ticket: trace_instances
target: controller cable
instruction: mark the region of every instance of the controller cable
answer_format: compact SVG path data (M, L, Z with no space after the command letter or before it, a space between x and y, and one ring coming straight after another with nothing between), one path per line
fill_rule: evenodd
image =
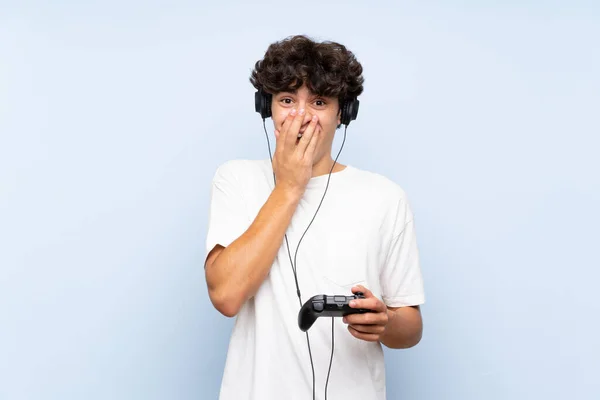
M301 295L298 283L297 274L297 263L296 258L301 241L314 220L323 201L328 188L332 172L346 140L346 132L348 125L345 125L344 136L341 146L330 170L325 190L322 198L312 219L300 239L296 248L294 257L294 261L292 261L287 234L284 235L287 249L294 276L298 299L299 299L300 307L302 307ZM329 366L325 388L325 400L327 400L327 388L332 364L334 348L334 317L332 317L332 349ZM307 330L306 335L308 348L311 365L313 384L313 400L315 400L315 377L314 366L308 333ZM269 138L267 133L265 120L263 117L263 125L266 137L271 161L271 166L273 161ZM274 184L276 184L275 172L273 171Z

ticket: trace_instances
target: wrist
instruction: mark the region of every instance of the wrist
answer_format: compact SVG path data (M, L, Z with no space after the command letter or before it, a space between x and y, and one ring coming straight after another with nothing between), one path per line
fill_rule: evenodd
M387 321L384 327L385 329L381 336L386 336L387 333L389 333L388 330L391 329L392 325L393 325L393 321L396 315L394 312L394 311L388 309L386 310L387 316Z
M379 342L390 348L390 342L395 342L395 337L394 328L396 315L394 311L388 309L386 310L387 316L387 322L384 327L384 331L380 335Z
M275 186L274 191L286 201L294 204L298 203L304 194L304 190L301 188L287 186L283 184L279 184Z

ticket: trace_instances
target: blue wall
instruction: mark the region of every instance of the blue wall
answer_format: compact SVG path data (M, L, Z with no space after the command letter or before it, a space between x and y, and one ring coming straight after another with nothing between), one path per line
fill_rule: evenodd
M298 32L340 41L354 51L366 70L359 119L351 124L340 161L385 174L402 185L411 197L416 216L427 293L424 339L415 349L387 352L389 399L493 400L498 399L600 399L600 310L596 289L600 280L599 212L600 8L591 1L542 6L545 2L406 2L402 5L360 2L242 3L163 2L51 2L1 2L0 17L0 400L216 399L232 322L216 312L208 300L202 267L210 180L217 165L228 159L269 157L261 121L253 109L253 89L248 82L250 70L270 42ZM341 143L341 134L334 143L336 153Z

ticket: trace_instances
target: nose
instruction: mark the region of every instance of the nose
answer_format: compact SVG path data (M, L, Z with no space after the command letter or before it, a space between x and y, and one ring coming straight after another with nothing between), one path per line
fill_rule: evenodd
M305 107L305 112L303 120L301 125L300 132L302 132L306 129L312 118L313 114L311 114ZM300 108L304 107L301 104Z

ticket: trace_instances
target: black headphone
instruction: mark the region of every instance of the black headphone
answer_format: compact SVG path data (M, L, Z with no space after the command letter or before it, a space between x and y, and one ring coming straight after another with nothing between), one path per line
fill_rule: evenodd
M255 94L255 111L259 113L264 120L272 116L271 105L272 99L272 95L261 90L258 90ZM341 114L341 124L348 126L353 119L354 121L357 117L360 101L356 98L351 98L343 102L341 106L342 113Z

